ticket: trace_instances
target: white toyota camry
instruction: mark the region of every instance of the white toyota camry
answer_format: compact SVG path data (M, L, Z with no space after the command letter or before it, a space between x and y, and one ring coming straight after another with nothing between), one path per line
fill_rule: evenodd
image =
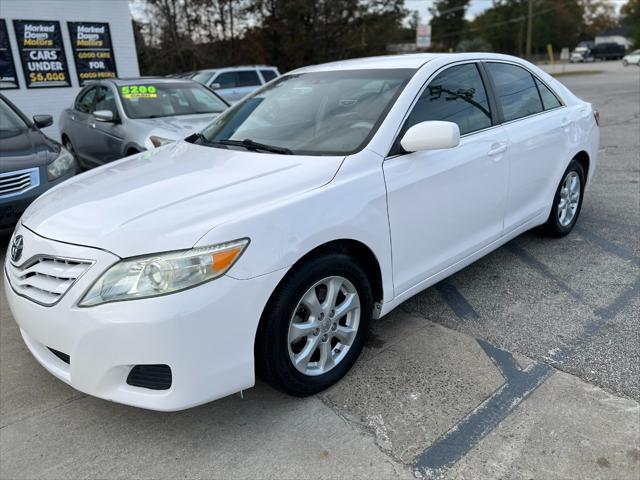
M556 80L525 60L496 54L419 54L344 61L300 69L278 78L221 115L203 131L182 141L84 173L46 193L26 211L10 242L3 273L8 302L29 350L48 371L77 389L100 398L156 410L180 410L254 386L256 373L276 388L294 395L310 395L335 383L351 368L361 351L370 319L385 315L408 298L462 268L532 227L540 226L557 238L572 231L596 166L599 138L597 112Z

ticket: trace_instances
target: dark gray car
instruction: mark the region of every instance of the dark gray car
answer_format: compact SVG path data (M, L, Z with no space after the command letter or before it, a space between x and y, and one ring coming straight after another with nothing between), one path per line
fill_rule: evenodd
M128 79L113 79L91 82L80 91L72 106L63 111L60 118L60 133L64 146L74 154L83 167L90 168L183 138L203 128L228 107L227 103L209 89L194 81L174 78L132 78Z
M58 143L47 136L39 130L52 124L54 119L49 115L35 115L32 122L16 107L0 93L0 232L12 230L26 208L42 193L74 175L77 167L74 158Z

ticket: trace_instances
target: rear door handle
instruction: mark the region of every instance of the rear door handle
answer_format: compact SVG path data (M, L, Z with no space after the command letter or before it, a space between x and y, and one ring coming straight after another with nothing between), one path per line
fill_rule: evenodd
M504 144L494 144L488 152L487 155L490 156L494 156L503 153L508 149L507 144L502 143Z
M563 119L560 126L562 127L560 128L564 128L568 127L571 123L572 122L568 119Z

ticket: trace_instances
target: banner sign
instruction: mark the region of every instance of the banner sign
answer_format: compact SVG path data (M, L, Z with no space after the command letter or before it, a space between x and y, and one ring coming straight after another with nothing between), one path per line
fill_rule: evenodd
M431 24L417 24L416 39L416 44L417 48L429 48L431 45Z
M73 51L75 64L79 82L81 86L88 80L96 80L117 77L117 72L110 34L109 24L105 23L83 22L67 22Z
M71 86L59 21L15 20L13 22L27 88L67 87Z
M14 89L19 88L19 85L9 39L8 31L6 23L4 19L0 19L0 89Z

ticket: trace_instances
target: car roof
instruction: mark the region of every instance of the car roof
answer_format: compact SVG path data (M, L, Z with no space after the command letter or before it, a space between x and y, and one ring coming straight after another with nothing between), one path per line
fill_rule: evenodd
M142 84L153 83L157 84L159 83L174 84L178 83L191 84L197 83L190 79L170 77L171 78L163 77L143 76L145 77L134 77L114 78L103 80L102 81L107 81L119 86L121 85Z
M302 73L326 71L351 70L380 69L400 69L404 68L413 69L418 69L429 62L438 59L450 59L453 61L462 60L494 60L521 61L521 59L507 55L479 52L473 52L471 53L423 53L379 56L344 60L300 68L293 71L296 73Z
M210 68L198 70L192 73L211 72L215 72L223 70L230 71L250 69L272 69L277 70L277 66L267 65L239 65L241 66L222 67Z

